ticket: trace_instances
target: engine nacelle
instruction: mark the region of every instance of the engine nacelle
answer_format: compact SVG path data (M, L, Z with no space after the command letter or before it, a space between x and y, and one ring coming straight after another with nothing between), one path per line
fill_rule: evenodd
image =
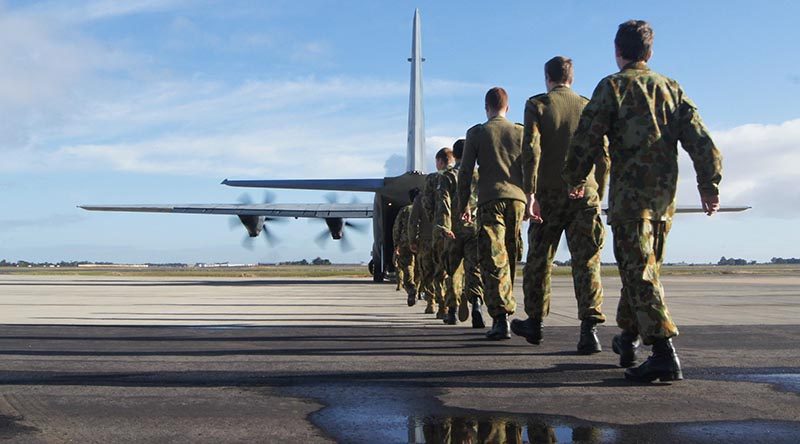
M326 226L327 224L332 239L337 240L341 239L343 235L344 224L344 220L341 218L325 218Z
M238 217L246 229L250 237L258 237L264 227L265 216L245 215L238 215Z

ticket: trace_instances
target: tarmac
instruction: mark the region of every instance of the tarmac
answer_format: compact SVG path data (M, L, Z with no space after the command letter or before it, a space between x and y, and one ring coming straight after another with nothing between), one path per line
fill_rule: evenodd
M674 341L684 368L685 381L639 385L625 381L610 346L619 291L618 278L604 279L606 324L599 329L604 352L589 357L575 354L579 326L569 278L554 278L552 311L546 321L544 342L536 347L517 337L501 342L488 342L469 322L450 327L422 312L424 306L406 307L405 296L391 285L356 279L203 279L0 275L0 439L24 443L107 442L430 442L798 442L800 428L800 276L668 276L663 279L669 306L682 334ZM524 317L520 282L515 286L519 316Z

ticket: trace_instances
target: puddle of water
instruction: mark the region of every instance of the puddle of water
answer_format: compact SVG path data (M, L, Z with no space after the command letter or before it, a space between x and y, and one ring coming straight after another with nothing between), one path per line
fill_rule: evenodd
M777 373L775 374L761 374L739 375L735 378L738 380L743 380L751 382L756 382L773 384L778 386L785 390L800 393L800 373Z
M754 442L797 443L800 435L800 422L758 421L731 421L687 423L656 423L637 425L624 425L597 423L567 417L509 414L461 409L442 405L437 396L439 392L436 388L419 387L409 388L377 386L356 386L344 384L296 387L287 389L294 396L317 399L327 406L309 416L311 421L336 441L342 443L410 443L419 444L548 443L622 443L637 442L660 443L707 443Z
M618 432L610 427L599 427L587 425L574 425L552 420L545 422L543 418L531 417L481 416L457 416L453 417L431 416L420 418L408 417L408 438L406 442L410 444L427 443L505 443L513 444L534 443L566 443L571 442L594 443L609 443L618 442Z

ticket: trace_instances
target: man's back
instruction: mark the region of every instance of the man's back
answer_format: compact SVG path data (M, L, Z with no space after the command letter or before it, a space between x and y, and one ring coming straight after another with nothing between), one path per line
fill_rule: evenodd
M609 223L638 219L664 220L674 215L678 170L677 147L678 140L690 155L696 168L699 191L715 194L721 175L721 155L711 140L693 102L687 98L677 82L650 70L645 63L637 62L626 66L620 72L604 78L598 85L590 103L586 108L572 146L577 149L573 160L583 163L588 161L584 147L594 148L603 134L608 134L611 165L609 201ZM565 164L564 174L570 183L579 184L581 179L570 176L572 172L581 170L576 162Z
M491 118L486 123L473 126L468 132L462 162L462 167L459 173L458 181L471 184L475 162L480 166L480 180L478 186L478 205L497 199L512 199L525 202L526 198L522 190L521 147L522 143L522 126L514 123L501 116ZM460 202L467 202L469 198L469 188L461 188Z
M550 92L532 97L527 101L525 111L526 131L523 149L523 157L534 156L538 164L531 178L524 178L533 182L526 185L527 191L534 192L539 196L550 195L565 199L567 194L567 185L562 178L561 173L568 148L579 122L581 113L589 100L577 94L568 86L556 86ZM589 174L586 181L587 194L598 194L598 183L594 175ZM606 155L601 157L597 163L604 163ZM527 159L530 164L535 159ZM532 139L539 136L538 142ZM530 134L535 130L537 135ZM605 167L600 175L605 173Z

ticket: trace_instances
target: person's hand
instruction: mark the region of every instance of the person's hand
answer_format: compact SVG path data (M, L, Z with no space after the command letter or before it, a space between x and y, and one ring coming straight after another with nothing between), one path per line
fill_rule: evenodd
M525 220L529 220L534 223L542 223L541 212L540 206L537 200L533 196L529 194L526 205L526 209L524 217Z
M443 232L442 233L445 238L453 239L457 238L456 237L455 233L449 230L443 230Z
M720 201L718 195L701 195L701 201L703 210L709 217L718 211L720 207Z
M461 220L467 223L473 223L471 211L469 205L466 206L465 206L464 210L461 215Z
M583 198L585 190L584 186L576 186L568 191L569 198L574 200Z
M416 243L411 243L409 248L413 253L417 253L418 248Z

